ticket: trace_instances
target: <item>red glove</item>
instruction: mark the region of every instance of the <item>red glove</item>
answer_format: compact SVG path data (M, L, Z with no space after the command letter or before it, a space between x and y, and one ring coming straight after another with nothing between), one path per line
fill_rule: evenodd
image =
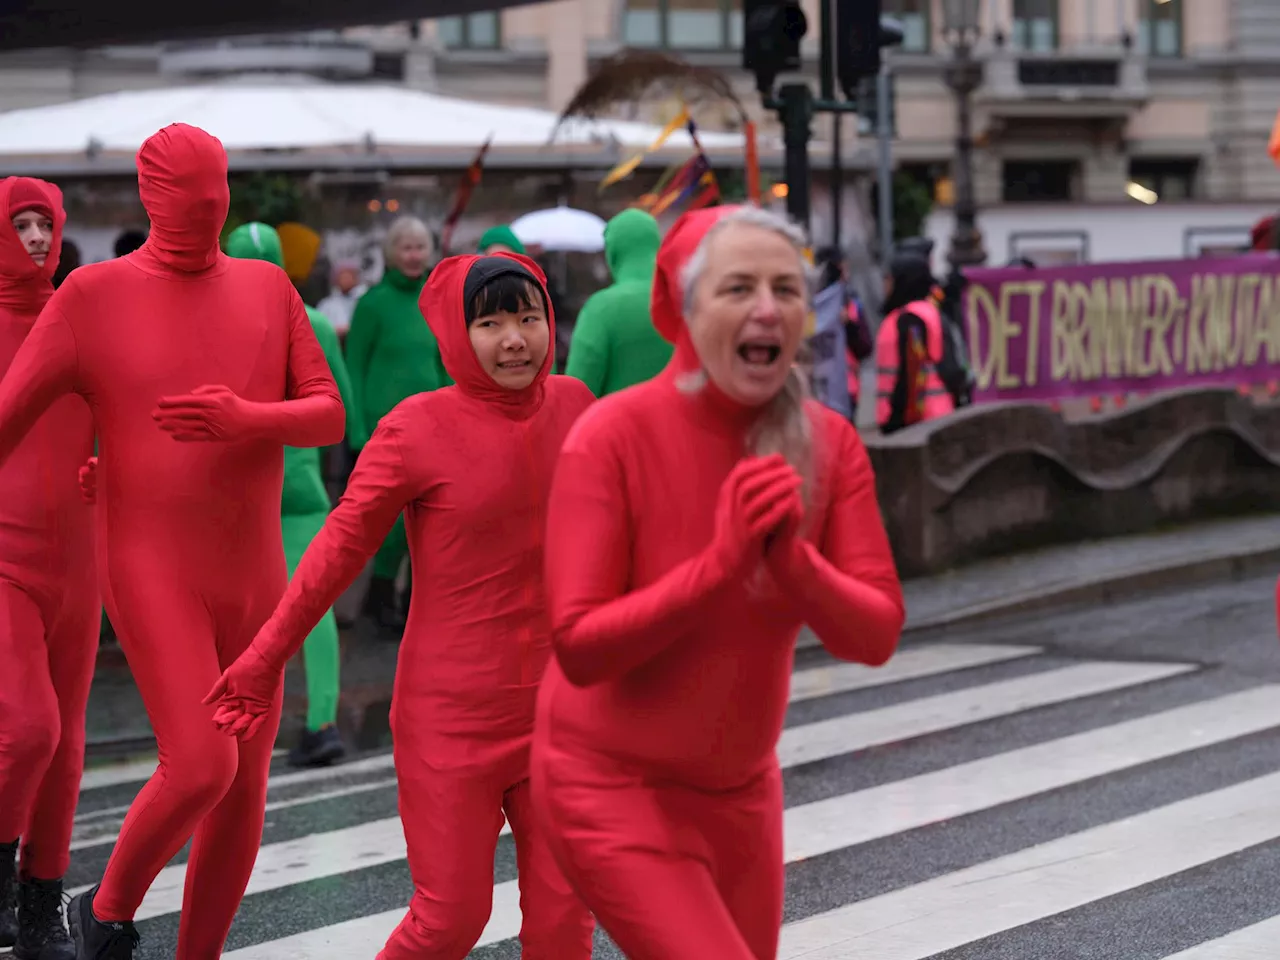
M283 679L283 668L277 668L262 657L254 646L250 645L222 675L202 703L215 706L213 723L224 733L244 741L252 739L260 729L274 702Z
M83 501L87 504L96 504L96 471L98 463L98 457L91 457L86 464L79 469L78 476L79 484Z
M794 509L801 479L792 466L778 453L767 457L752 457L740 461L731 472L722 486L717 511L715 532L711 546L717 558L719 568L730 574L743 573L749 566L763 557L765 540L774 533Z
M178 441L232 441L243 439L249 431L251 420L249 405L225 385L205 385L184 396L160 398L152 415L162 429L169 433Z

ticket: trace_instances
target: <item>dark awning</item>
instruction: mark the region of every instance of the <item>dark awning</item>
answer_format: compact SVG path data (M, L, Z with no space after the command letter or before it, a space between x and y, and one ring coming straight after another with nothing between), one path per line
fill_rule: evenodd
M151 0L0 0L0 51L49 47L95 47L104 45L146 43L301 30L326 29L429 18L498 9L530 3L537 0L327 0L201 0L195 3L163 3Z

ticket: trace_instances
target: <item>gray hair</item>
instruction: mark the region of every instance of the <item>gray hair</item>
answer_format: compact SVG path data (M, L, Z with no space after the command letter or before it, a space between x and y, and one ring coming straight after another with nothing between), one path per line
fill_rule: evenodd
M798 366L793 364L782 389L764 408L748 435L748 447L755 455L764 456L781 453L803 479L802 494L807 506L810 498L814 470L812 426L805 407L809 392L805 378ZM682 309L686 322L692 314L696 291L707 266L709 246L717 235L736 226L749 226L771 231L786 239L794 249L805 277L806 302L811 305L817 275L805 255L807 245L805 232L790 219L761 208L744 206L725 215L714 223L682 270ZM705 388L709 378L704 368L681 378L676 385L685 393L695 393Z
M413 235L421 236L425 240L430 251L434 254L434 243L431 233L423 221L416 217L409 215L399 217L392 222L384 239L383 248L384 260L387 265L395 264L395 249L403 238Z

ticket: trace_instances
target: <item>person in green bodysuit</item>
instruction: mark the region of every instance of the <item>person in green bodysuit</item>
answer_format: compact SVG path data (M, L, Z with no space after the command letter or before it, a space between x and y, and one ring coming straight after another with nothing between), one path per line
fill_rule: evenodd
M303 650L308 702L305 728L289 759L296 767L328 764L344 755L344 747L336 725L339 690L340 653L338 628L333 612L329 610L306 639ZM292 575L306 549L322 527L333 506L323 480L320 448L300 449L285 447L281 512L283 539L288 571ZM351 386L335 330L324 316L309 306L307 312L319 343L327 359L346 410L347 437L352 446L362 446L367 439L362 421L353 402ZM227 238L226 253L235 258L265 260L283 268L284 259L277 231L263 223L247 223L234 230Z
M650 379L668 364L674 348L655 331L650 316L650 300L657 254L661 241L661 228L651 215L638 209L627 209L610 220L605 229L605 256L614 281L612 285L596 292L586 302L578 315L569 350L566 373L584 382L598 398Z
M500 225L489 228L481 237L477 247L477 252L484 255L493 255L504 252L511 252L526 256L527 252L523 244L508 225Z
M441 361L439 348L419 308L417 299L426 281L433 245L429 231L419 219L403 216L392 223L383 246L386 266L382 279L357 302L344 346L356 405L363 419L364 435L371 435L380 420L405 398L453 384ZM402 606L397 603L396 580L408 550L403 516L399 518L375 557L366 608L382 627L403 629L408 596Z

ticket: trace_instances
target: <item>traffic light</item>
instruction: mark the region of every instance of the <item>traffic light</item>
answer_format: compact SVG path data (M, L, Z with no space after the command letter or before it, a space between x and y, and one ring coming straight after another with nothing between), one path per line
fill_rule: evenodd
M904 34L903 25L894 18L882 16L882 0L836 0L835 21L836 37L836 70L840 85L849 100L856 100L861 79L876 76L881 68L881 48L902 44Z
M799 0L744 0L743 7L744 18L743 67L756 75L758 90L767 96L772 93L775 80L780 73L801 70L800 42L807 31L807 21Z

